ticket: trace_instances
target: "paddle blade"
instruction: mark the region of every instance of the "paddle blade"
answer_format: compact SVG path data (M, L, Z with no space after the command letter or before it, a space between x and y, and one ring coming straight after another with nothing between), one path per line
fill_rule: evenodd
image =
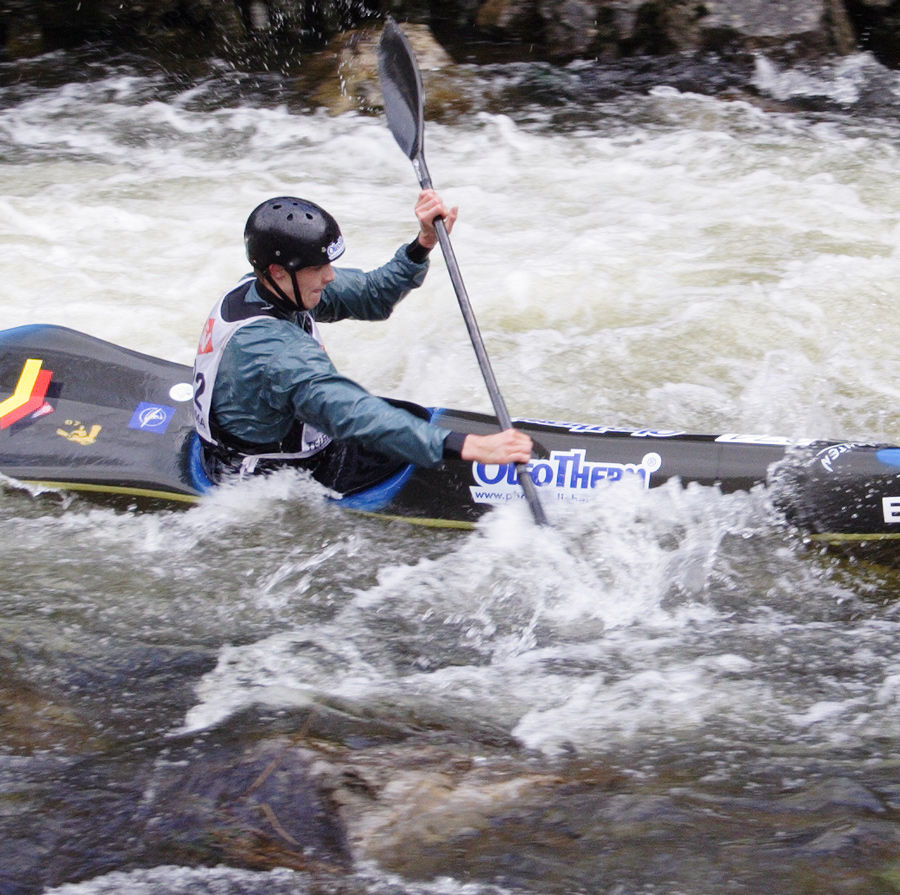
M388 124L398 144L412 161L422 155L424 135L424 93L420 72L411 46L407 38L393 18L388 17L380 41L378 55L380 81L383 93Z

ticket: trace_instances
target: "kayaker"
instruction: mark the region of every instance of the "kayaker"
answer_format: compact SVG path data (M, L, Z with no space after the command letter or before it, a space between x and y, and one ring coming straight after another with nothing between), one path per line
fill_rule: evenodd
M434 221L440 215L450 231L458 217L458 208L448 209L434 190L423 190L415 207L420 232L384 265L370 272L331 266L344 253L344 240L336 220L317 204L293 197L279 197L262 202L249 216L245 229L245 248L253 270L217 302L204 327L194 365L194 414L196 427L204 443L208 470L215 479L227 471L256 472L290 463L307 468L318 481L339 493L350 493L377 482L408 463L434 468L448 455L486 464L527 463L533 445L529 436L513 429L487 435L455 433L429 423L415 405L397 406L375 396L337 371L324 350L318 324L346 319L385 320L397 303L423 282L429 266L429 254L438 242Z

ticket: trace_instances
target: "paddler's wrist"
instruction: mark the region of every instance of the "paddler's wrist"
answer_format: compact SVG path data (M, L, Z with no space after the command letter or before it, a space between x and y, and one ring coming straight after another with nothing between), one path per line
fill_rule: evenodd
M433 247L428 247L421 242L419 235L417 238L407 245L406 253L410 261L417 264L421 264L426 261Z
M462 433L450 431L444 442L443 454L445 458L448 457L461 458L464 444L467 437L467 433Z

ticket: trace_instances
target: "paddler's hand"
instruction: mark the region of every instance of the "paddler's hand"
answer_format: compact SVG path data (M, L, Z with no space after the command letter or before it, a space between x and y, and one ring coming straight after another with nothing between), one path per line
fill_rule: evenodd
M463 460L487 464L527 463L531 456L533 442L530 436L514 429L509 429L498 433L480 436L472 434L467 435L460 454Z
M447 231L451 232L458 216L458 207L448 208L434 189L425 189L420 194L415 209L416 215L420 223L420 232L417 237L420 244L426 249L431 250L438 244L438 236L434 223L437 217L443 218Z

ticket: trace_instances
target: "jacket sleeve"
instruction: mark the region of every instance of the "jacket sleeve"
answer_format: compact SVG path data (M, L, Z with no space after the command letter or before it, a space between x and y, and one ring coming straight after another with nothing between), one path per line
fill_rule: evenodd
M422 467L434 467L440 463L444 454L444 443L451 431L433 425L371 394L362 387L336 370L325 352L311 336L301 332L290 338L280 339L277 345L271 345L264 378L267 383L267 399L277 405L290 406L294 416L338 440L357 440L382 452Z
M411 290L420 286L424 280L429 267L429 262L416 263L409 259L406 244L395 253L393 258L384 265L368 273L358 269L335 268L336 279L325 288L319 305L314 309L313 314L318 322L333 322L347 318L374 321L387 319L396 304L404 298Z

